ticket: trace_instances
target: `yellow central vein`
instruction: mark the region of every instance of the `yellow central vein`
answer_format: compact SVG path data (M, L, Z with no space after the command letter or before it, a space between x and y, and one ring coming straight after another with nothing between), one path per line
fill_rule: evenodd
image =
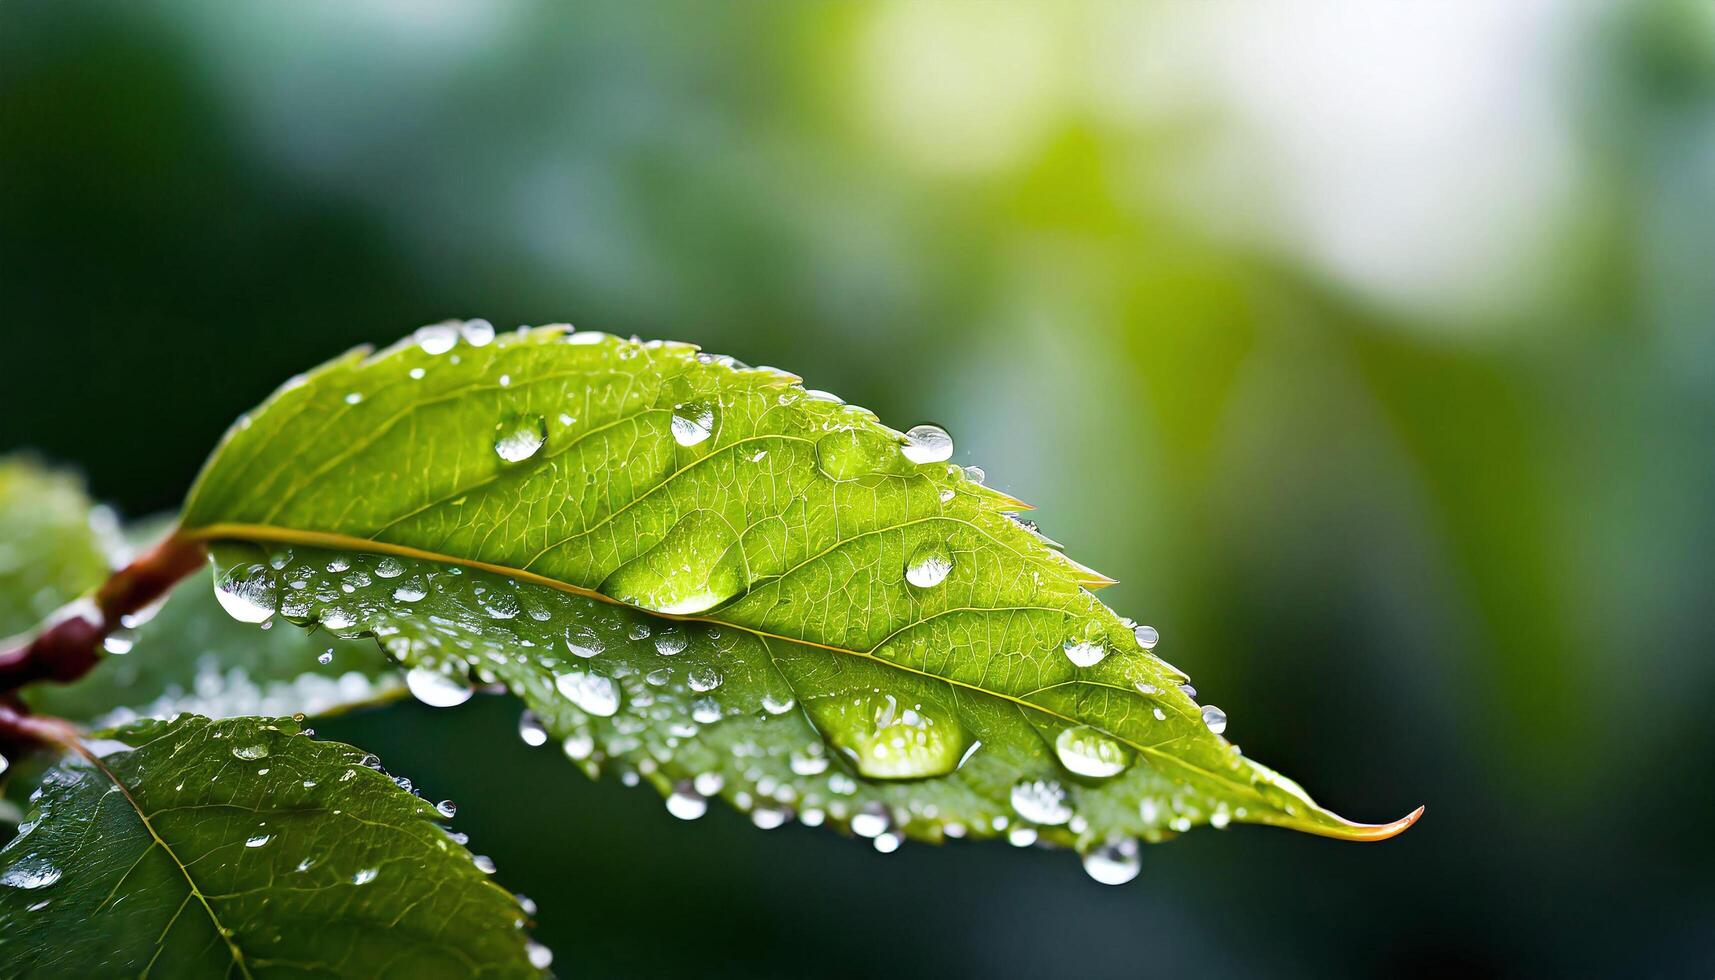
M71 747L108 778L124 797L155 844L161 847L181 873L191 893L203 907L216 931L226 945L235 964L244 978L253 978L242 952L232 938L232 932L224 926L219 917L190 874L188 867L158 832L127 786L110 767L81 743L75 743Z
M710 616L668 614L633 606L593 590L520 569L478 560L441 554L409 546L340 534L237 523L219 523L177 532L187 538L205 541L227 539L270 542L383 554L474 568L665 619L690 622L703 622L741 630L767 641L771 639L804 645L862 659L1025 707L1064 723L1075 725L1087 723L1022 698L875 656L874 650L861 651L778 634ZM1278 819L1258 817L1261 821L1299 829L1306 832L1345 839L1380 840L1400 832L1416 820L1417 812L1391 824L1372 825L1352 822L1311 802L1308 807L1339 824L1331 827L1291 818ZM1105 733L1137 752L1219 783L1227 784L1266 800L1255 788L1147 744L1104 729Z

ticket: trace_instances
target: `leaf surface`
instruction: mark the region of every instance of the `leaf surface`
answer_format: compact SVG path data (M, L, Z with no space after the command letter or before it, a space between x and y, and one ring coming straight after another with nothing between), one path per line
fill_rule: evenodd
M288 719L237 718L220 722L187 715L175 721L144 721L79 745L46 775L18 836L0 852L0 954L10 974L67 976L400 977L535 976L524 913L516 899L491 881L441 825L438 809L400 787L357 748L312 739Z
M253 548L222 551L222 589L289 618L346 633L372 632L403 663L466 681L499 679L520 693L576 758L611 758L670 792L715 791L773 824L793 813L824 819L895 846L899 834L935 840L950 832L1077 845L1092 860L1135 865L1134 836L1156 839L1201 823L1260 822L1350 839L1384 838L1410 824L1355 825L1315 805L1294 783L1251 761L1218 734L1225 716L1194 702L1181 673L1143 648L1132 627L1091 594L1109 580L1072 560L1012 514L1024 505L968 476L934 430L902 434L775 369L752 369L675 344L646 344L552 327L494 336L480 325L432 327L376 356L359 349L291 383L229 431L186 503L182 534Z

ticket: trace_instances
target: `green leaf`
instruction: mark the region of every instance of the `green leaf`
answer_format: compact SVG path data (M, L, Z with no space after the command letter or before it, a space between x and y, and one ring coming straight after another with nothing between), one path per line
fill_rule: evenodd
M151 618L110 638L108 649L127 653L105 658L93 671L72 684L36 684L23 691L24 700L35 711L100 726L188 712L210 716L324 714L396 694L401 689L397 673L372 644L294 630L272 630L263 634L223 613L206 581L201 588L177 589ZM27 458L0 459L0 626L0 633L23 631L102 582L111 565L123 564L131 550L142 550L170 529L167 520L145 520L120 531L112 513L91 503L76 478L45 469Z
M458 699L428 673L503 682L521 694L574 757L609 757L673 794L682 813L715 790L771 825L793 811L897 845L898 837L1009 836L1078 846L1100 878L1119 879L1136 867L1132 838L1158 839L1203 823L1259 822L1356 840L1389 836L1410 823L1355 825L1317 806L1292 782L1249 760L1217 733L1225 717L1192 701L1181 672L1154 656L1090 591L1108 583L1011 515L1023 506L952 465L938 429L901 434L774 369L750 369L681 344L646 344L549 327L494 337L480 325L432 327L376 356L357 350L291 383L235 426L207 465L185 508L181 534L269 548L222 552L223 589L238 602L345 633L372 632L415 676L429 701Z
M0 955L12 975L294 976L381 977L534 976L545 952L528 941L520 902L491 881L441 825L438 809L398 785L357 748L308 738L292 721L242 718L217 722L189 715L173 721L145 721L75 746L45 777L18 837L0 851Z
M95 508L85 494L81 481L67 473L51 470L27 457L0 458L0 638L30 630L60 607L99 585L110 571L110 562L121 548L113 515L103 508Z

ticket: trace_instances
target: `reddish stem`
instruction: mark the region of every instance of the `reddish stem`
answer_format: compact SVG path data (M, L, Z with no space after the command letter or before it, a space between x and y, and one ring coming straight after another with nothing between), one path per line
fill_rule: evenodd
M175 584L201 567L207 553L203 543L173 534L112 575L96 591L92 600L70 605L36 635L20 646L0 654L0 692L9 692L36 680L72 681L86 674L100 659L103 639L121 627L124 617L135 614L161 599Z

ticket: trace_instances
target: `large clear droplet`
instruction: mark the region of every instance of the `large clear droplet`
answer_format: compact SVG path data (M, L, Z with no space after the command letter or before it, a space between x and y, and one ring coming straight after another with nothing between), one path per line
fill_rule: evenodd
M914 427L906 432L906 442L901 448L903 455L913 463L922 464L944 462L952 458L954 446L951 436L943 429L931 424L923 424Z
M600 717L611 717L618 711L620 700L619 688L612 679L599 674L575 671L557 676L555 683L559 692L587 713Z
M482 347L493 341L495 334L495 329L490 321L478 318L464 321L460 327L460 332L466 342L473 346Z
M1109 841L1087 851L1082 856L1083 866L1091 878L1102 884L1115 885L1125 884L1136 878L1140 870L1141 860L1138 842L1133 838L1125 837Z
M600 587L603 593L628 604L671 615L689 615L707 611L743 592L749 585L742 547L730 524L718 514L707 510L692 512L677 522L657 545L612 572Z
M30 855L19 860L0 873L0 885L27 890L35 890L52 885L62 877L62 871L45 858L38 855Z
M1078 775L1093 778L1108 778L1123 772L1131 762L1131 752L1118 741L1090 726L1080 725L1061 730L1055 741L1056 753L1061 763L1070 771Z
M1066 823L1072 816L1072 810L1067 801L1067 795L1063 786L1055 780L1037 780L1025 779L1015 784L1011 791L1011 802L1015 811L1026 820L1045 826L1055 826Z
M708 806L707 799L688 782L678 783L666 799L666 807L671 815L683 820L696 820L706 813Z
M1159 640L1159 633L1154 627L1146 625L1138 625L1134 631L1134 635L1140 647L1146 650L1152 650L1157 644Z
M494 450L501 459L509 463L516 463L529 459L537 453L545 443L547 434L546 423L542 416L533 414L509 414L496 425L494 444Z
M1202 720L1211 732L1218 735L1224 733L1227 727L1228 719L1224 711L1213 705L1204 705L1201 709Z
M875 779L913 779L942 775L957 768L969 738L954 712L937 702L908 695L870 692L823 697L805 702L813 720L835 747L850 757L861 775Z
M468 701L473 693L471 688L438 671L417 667L406 671L406 685L411 694L419 701L432 707L452 707Z
M718 408L713 402L690 402L676 405L671 416L670 426L674 439L679 445L687 447L698 445L711 437L718 422Z
M905 578L910 584L919 588L931 588L941 584L949 576L954 564L953 556L944 542L930 541L921 544L916 548L905 565Z
M906 472L896 440L879 430L868 428L853 428L833 431L822 436L816 443L817 468L828 478L838 481L846 481L873 474Z
M223 609L235 619L241 622L254 624L267 622L276 612L278 596L272 570L262 564L251 564L222 570L216 580L216 595Z
M1109 651L1105 641L1104 632L1099 622L1092 620L1087 622L1064 641L1062 650L1072 663L1081 668L1091 667L1103 660Z
M546 744L548 734L544 726L534 713L527 709L520 714L518 729L520 738L527 746L538 747Z
M441 355L451 350L457 345L459 338L459 328L457 322L447 321L441 323L424 326L416 331L414 337L420 348L426 353L432 355Z

